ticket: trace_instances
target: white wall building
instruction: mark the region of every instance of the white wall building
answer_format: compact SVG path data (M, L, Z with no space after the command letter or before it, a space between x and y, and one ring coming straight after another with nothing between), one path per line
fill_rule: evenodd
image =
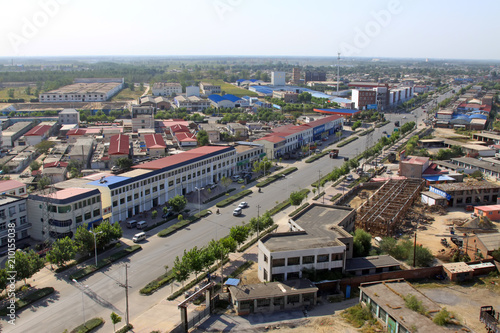
M221 92L221 87L220 85L216 85L204 82L201 82L200 85L201 93L205 95L220 94Z
M197 86L190 86L186 87L186 97L195 96L199 97L200 95L200 88Z
M173 96L177 95L182 94L182 84L178 83L157 82L153 84L152 90L152 94L155 96Z
M95 102L106 101L119 92L124 86L124 79L100 79L75 79L75 83L65 86L59 88L39 95L40 102Z
M79 112L75 109L63 109L62 111L58 113L58 120L59 124L63 125L72 124L79 124L80 122L80 117Z
M273 71L271 74L271 84L275 86L284 86L286 83L286 73L284 72L277 72Z
M27 201L27 197L21 197L2 194L0 197L0 249L1 249L8 244L9 233L13 232L15 240L20 240L29 237L29 233L31 225L28 221L27 214L27 209L26 205Z

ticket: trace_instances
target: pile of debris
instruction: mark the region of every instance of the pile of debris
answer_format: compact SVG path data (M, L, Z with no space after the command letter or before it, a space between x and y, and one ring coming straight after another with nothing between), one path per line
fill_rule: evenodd
M447 214L447 210L444 206L438 205L434 205L430 206L426 206L425 210L430 213L435 213L442 216Z
M495 225L491 222L489 218L484 216L479 216L477 217L472 217L463 221L463 223L458 224L457 222L456 227L457 225L456 229L460 231L472 231L470 230L478 231L482 230L489 231L496 229Z

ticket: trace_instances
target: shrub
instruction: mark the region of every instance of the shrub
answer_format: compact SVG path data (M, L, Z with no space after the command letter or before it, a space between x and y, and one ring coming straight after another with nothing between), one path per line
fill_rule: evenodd
M347 309L342 312L342 315L346 321L353 325L354 327L358 328L364 325L366 321L373 320L373 317L371 313L368 308L361 305L362 304L358 304L356 305L351 307Z
M449 323L451 319L451 315L450 314L446 309L447 308L443 308L443 310L442 308L438 314L437 313L433 320L434 323L440 326L444 326L448 324Z
M72 330L70 333L85 333L90 332L94 329L102 325L105 321L101 318L92 318L81 325Z
M423 315L425 315L426 311L425 307L422 305L422 301L419 301L415 295L409 294L405 296L402 298L406 301L405 302L406 307L410 309Z
M250 190L245 190L238 193L223 200L216 204L216 207L221 208L227 206L236 201L237 201L243 197L252 193L254 191Z
M131 324L129 324L116 331L116 333L125 333L133 329L133 325Z
M28 294L28 295L21 298L15 303L16 309L17 310L19 310L53 293L54 292L54 288L50 287L46 287L35 291L35 292ZM0 315L5 316L7 315L9 310L5 307L1 309L0 310Z
M337 144L337 147L342 147L358 139L358 137L356 136L352 137L351 137L345 140L344 140Z
M167 272L157 278L149 283L144 287L140 289L140 293L143 295L149 295L151 294L174 279L175 277L172 271L167 271Z
M306 208L308 205L309 207L309 203L305 203L303 204L298 208L291 213L290 212L289 217L292 217L296 215L302 210Z

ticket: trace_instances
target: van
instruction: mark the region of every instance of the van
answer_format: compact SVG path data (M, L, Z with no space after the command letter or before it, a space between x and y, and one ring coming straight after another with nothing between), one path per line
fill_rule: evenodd
M374 239L376 244L379 245L381 244L382 240L382 238L380 237L375 237Z
M144 232L140 232L140 233L135 234L132 239L134 243L136 243L146 239L146 234Z
M129 220L131 221L127 221L126 224L127 228L132 229L130 228L135 228L137 224L137 221L135 220Z
M143 229L147 227L148 225L146 221L141 221L137 223L137 229Z

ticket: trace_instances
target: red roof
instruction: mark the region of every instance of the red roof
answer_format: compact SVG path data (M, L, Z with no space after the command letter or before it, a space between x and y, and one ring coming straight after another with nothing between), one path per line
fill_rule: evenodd
M500 205L487 205L483 206L475 206L474 208L478 210L487 212L490 211L500 211Z
M415 164L424 165L427 161L428 163L429 159L428 157L410 156L408 158L401 162L403 162L411 164Z
M196 135L197 134L181 132L183 133L177 133L175 137L176 137L177 141L182 142L196 142L197 140Z
M147 148L151 149L166 148L166 145L164 140L161 134L145 134L144 137Z
M177 124L175 125L170 127L171 132L173 133L190 132L190 131L188 127L184 125Z
M5 181L0 181L0 191L1 193L14 189L22 187L26 187L26 184L23 183L18 181L12 180L3 180Z
M177 165L180 164L185 163L198 158L203 158L205 155L214 154L231 151L234 150L234 147L222 146L203 146L184 152L174 155L169 156L149 162L133 166L132 168L145 169L155 170Z
M58 167L67 167L69 163L67 162L51 162L43 165L43 168Z
M70 135L82 136L86 134L86 130L85 129L81 129L77 128L79 129L72 129L67 132L68 137Z
M283 137L276 135L274 135L270 134L272 135L267 135L261 138L255 140L255 141L264 140L275 143L281 142L285 140Z
M26 133L24 136L43 136L49 132L52 127L53 126L47 125L39 125L37 126L36 126Z
M129 138L127 135L117 134L119 135L115 135L111 136L110 140L110 144L108 152L108 155L128 155L129 153Z

